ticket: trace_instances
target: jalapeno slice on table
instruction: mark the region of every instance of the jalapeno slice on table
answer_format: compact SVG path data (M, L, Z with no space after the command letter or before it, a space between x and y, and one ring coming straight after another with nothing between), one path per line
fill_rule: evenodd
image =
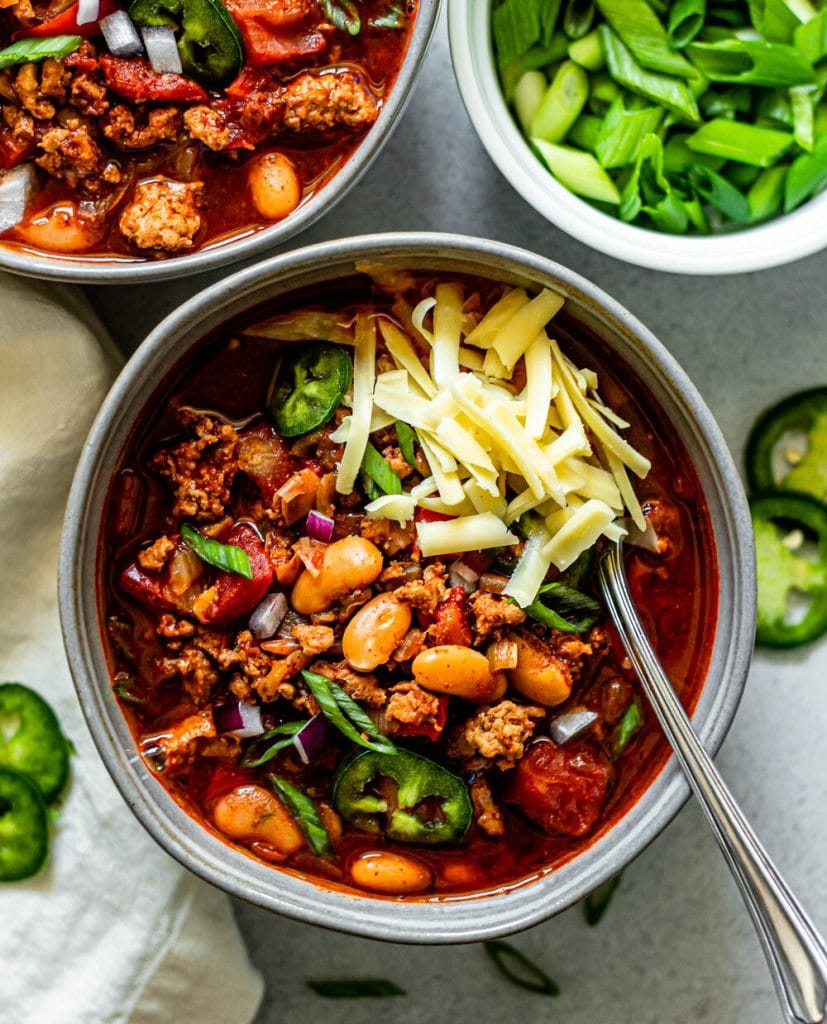
M221 0L134 0L128 12L133 21L141 27L167 25L179 32L177 42L184 74L205 85L217 87L226 84L238 75L244 62L244 46L239 29Z
M459 841L465 836L472 819L472 805L467 789L460 778L427 758L398 748L396 754L388 755L368 750L354 754L339 767L333 782L333 803L339 814L356 827L401 842L432 845Z
M746 447L746 468L751 488L756 491L780 489L809 494L818 500L827 503L827 387L819 387L793 395L764 412L753 427Z
M58 796L65 784L69 768L69 749L55 714L47 702L34 691L18 683L9 682L0 684L0 765L28 775L40 788L47 802Z
M773 647L793 647L812 641L827 631L827 508L808 495L774 492L757 497L750 502L756 542L756 555L758 574L758 606L757 643ZM796 595L808 604L802 616L794 617L791 613Z
M35 782L18 772L0 766L0 881L6 882L22 880L36 874L45 862L48 850L48 827L46 806L41 791Z
M326 423L333 415L351 384L352 374L352 360L341 347L326 341L316 341L301 346L296 352L287 354L278 369L271 406L276 428L283 437L294 437L304 434Z

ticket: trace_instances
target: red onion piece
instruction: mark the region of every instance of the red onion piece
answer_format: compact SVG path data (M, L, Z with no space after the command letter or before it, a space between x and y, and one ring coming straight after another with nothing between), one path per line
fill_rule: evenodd
M261 708L257 705L253 705L238 701L215 707L213 713L217 733L233 735L239 738L247 738L261 735L265 731L262 719Z
M174 31L169 25L142 27L141 33L148 57L153 69L159 73L168 73L183 74L183 69Z
M78 25L84 25L96 21L98 17L100 4L99 0L79 0L76 20Z
M248 626L255 639L264 640L271 638L276 632L287 612L288 608L287 599L283 593L270 593L265 596L250 616Z
M100 20L99 26L110 51L115 56L125 58L143 53L143 45L136 27L127 13L121 9Z
M469 594L473 592L479 579L479 574L465 562L463 558L459 558L450 565L448 571L449 580L451 587L460 586Z
M561 745L582 734L598 719L598 715L593 711L583 708L578 708L561 714L552 719L549 724L549 735L555 744Z
M335 524L333 518L322 514L315 510L311 510L307 516L305 527L307 535L314 539L327 543L331 540L334 530Z
M303 763L308 764L322 754L328 743L330 732L325 716L321 712L312 717L293 738L293 743Z

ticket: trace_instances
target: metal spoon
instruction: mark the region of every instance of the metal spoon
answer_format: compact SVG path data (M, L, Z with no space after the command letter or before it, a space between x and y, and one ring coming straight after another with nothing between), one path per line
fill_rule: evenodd
M792 1024L822 1024L827 1018L827 946L767 855L700 742L645 633L629 591L622 554L622 543L608 545L599 562L599 579L605 602L643 687L725 857L756 927L786 1020Z

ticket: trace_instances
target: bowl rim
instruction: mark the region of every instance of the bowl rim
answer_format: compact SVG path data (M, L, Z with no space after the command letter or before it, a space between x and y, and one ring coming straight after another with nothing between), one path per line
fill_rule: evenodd
M339 171L293 213L283 220L261 230L233 237L190 254L159 260L103 257L99 260L78 260L70 254L35 253L9 248L0 240L0 270L30 277L91 285L119 285L176 279L217 269L271 250L308 228L332 209L357 183L367 171L393 132L411 98L437 23L441 0L419 0L419 9L404 59L387 101L383 104L377 120Z
M201 335L268 296L354 272L357 260L382 260L400 266L477 271L500 280L557 286L575 304L578 318L616 336L605 340L640 375L678 428L688 431L687 445L703 485L713 522L721 579L718 620L709 673L693 717L704 746L714 754L722 741L737 709L750 664L755 621L755 574L753 540L747 503L733 460L712 415L678 363L642 324L609 296L576 273L538 255L495 241L443 234L411 232L369 235L312 245L270 259L210 286L169 315L147 338L115 381L90 431L72 485L61 543L58 586L61 623L68 661L88 727L109 773L136 817L165 850L199 876L235 896L298 920L370 938L428 944L476 941L512 933L558 913L619 872L653 840L683 805L689 792L673 754L628 812L582 853L537 880L497 894L442 900L392 900L333 890L320 883L262 865L220 841L183 811L145 766L109 687L97 602L98 542L104 493L135 419L165 374Z
M827 189L795 210L755 227L709 236L686 236L672 235L627 224L593 207L561 185L537 159L509 112L496 76L490 24L490 0L447 0L449 41L454 72L463 103L479 139L504 178L538 213L579 241L620 260L660 271L699 275L720 275L765 270L811 255L827 247Z

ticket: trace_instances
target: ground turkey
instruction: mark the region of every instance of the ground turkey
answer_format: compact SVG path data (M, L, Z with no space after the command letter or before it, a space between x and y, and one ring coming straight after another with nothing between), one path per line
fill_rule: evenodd
M179 252L192 248L194 237L201 227L202 219L199 209L204 196L204 186L202 182L183 183L164 178L142 182L136 186L131 202L126 206L119 219L120 231L127 240L140 249L153 249L168 252Z
M481 708L473 714L453 737L449 747L449 755L466 759L479 755L488 760L494 760L501 769L511 769L523 755L525 748L535 729L535 720L544 717L545 709L530 705L521 705L507 699Z
M369 91L358 75L350 71L319 75L308 73L297 76L285 88L282 99L284 105L283 124L285 128L297 133L323 131L335 128L347 128L353 130L365 130L375 121L378 114L376 103Z

